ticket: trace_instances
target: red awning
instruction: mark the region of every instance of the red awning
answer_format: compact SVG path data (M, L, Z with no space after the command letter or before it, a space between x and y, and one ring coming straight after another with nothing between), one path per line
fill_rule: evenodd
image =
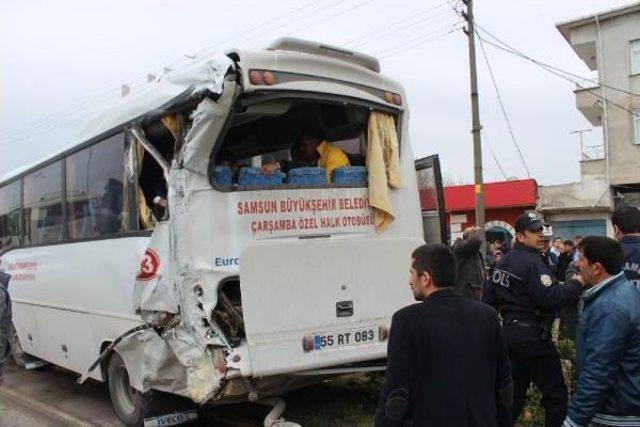
M533 179L526 179L522 180L504 181L484 184L485 198L485 209L489 209L513 207L532 207L536 205L537 197L537 182ZM475 202L474 185L465 185L461 186L444 187L445 203L446 212L467 211L475 209Z

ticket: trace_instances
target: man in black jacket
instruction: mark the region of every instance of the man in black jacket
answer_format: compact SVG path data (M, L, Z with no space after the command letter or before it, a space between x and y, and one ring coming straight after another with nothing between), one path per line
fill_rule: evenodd
M446 426L510 426L512 387L507 350L503 340L497 312L488 306L461 296L452 289L455 283L455 262L451 251L443 245L424 245L414 250L410 276L410 284L415 297L420 303L403 308L394 314L389 338L386 382L381 393L375 420L375 426L427 426L431 427Z
M622 247L625 258L624 272L627 279L640 288L640 209L632 206L625 206L616 210L612 216L612 222L617 240L619 240Z
M464 230L462 239L458 239L454 244L452 248L456 264L456 278L455 289L462 295L471 299L480 300L485 278L484 273L484 263L481 248L484 236L484 231L478 227L470 227Z
M11 302L8 290L9 281L11 276L0 269L0 386L2 385L4 378L4 367L6 360L10 353L9 340L9 333L11 322Z

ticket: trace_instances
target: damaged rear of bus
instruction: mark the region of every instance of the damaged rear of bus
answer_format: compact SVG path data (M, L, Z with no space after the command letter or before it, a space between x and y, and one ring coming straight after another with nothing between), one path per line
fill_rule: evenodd
M150 232L131 294L133 311L141 318L134 328L114 338L85 376L108 380L116 411L126 423L136 425L145 393L152 389L186 397L199 404L262 399L338 374L383 368L391 315L414 300L406 279L411 251L422 242L422 226L413 157L408 135L406 98L401 85L381 75L376 58L328 46L292 39L280 39L265 50L235 51L163 76L149 93L129 100L101 118L95 129L125 122L127 139L125 161L135 199L134 211L141 229ZM349 159L329 173L315 162L296 162L299 136L312 130ZM264 165L280 165L269 174L264 173ZM127 380L136 393L126 392ZM166 198L166 207L156 201Z

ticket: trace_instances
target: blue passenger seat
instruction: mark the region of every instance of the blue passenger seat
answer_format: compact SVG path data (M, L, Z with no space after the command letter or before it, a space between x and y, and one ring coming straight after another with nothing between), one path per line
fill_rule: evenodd
M279 171L275 171L272 175L268 176L262 173L259 168L251 167L242 167L239 172L238 181L238 185L249 186L269 186L280 185L283 180L283 173Z
M230 167L226 166L214 166L213 170L213 174L214 182L220 186L225 187L230 187L232 184L232 171Z
M362 166L349 166L347 167L342 167L334 169L332 173L332 182L338 184L367 184L367 171L366 167Z
M290 184L307 185L325 185L327 182L325 169L320 167L301 167L289 170L287 174L286 182Z

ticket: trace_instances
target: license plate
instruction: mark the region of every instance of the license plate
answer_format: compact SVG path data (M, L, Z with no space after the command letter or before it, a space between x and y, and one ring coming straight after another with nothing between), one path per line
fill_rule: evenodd
M353 330L340 332L317 334L314 335L314 350L325 350L334 348L359 345L371 343L375 342L376 335L373 328L365 328L363 329Z

